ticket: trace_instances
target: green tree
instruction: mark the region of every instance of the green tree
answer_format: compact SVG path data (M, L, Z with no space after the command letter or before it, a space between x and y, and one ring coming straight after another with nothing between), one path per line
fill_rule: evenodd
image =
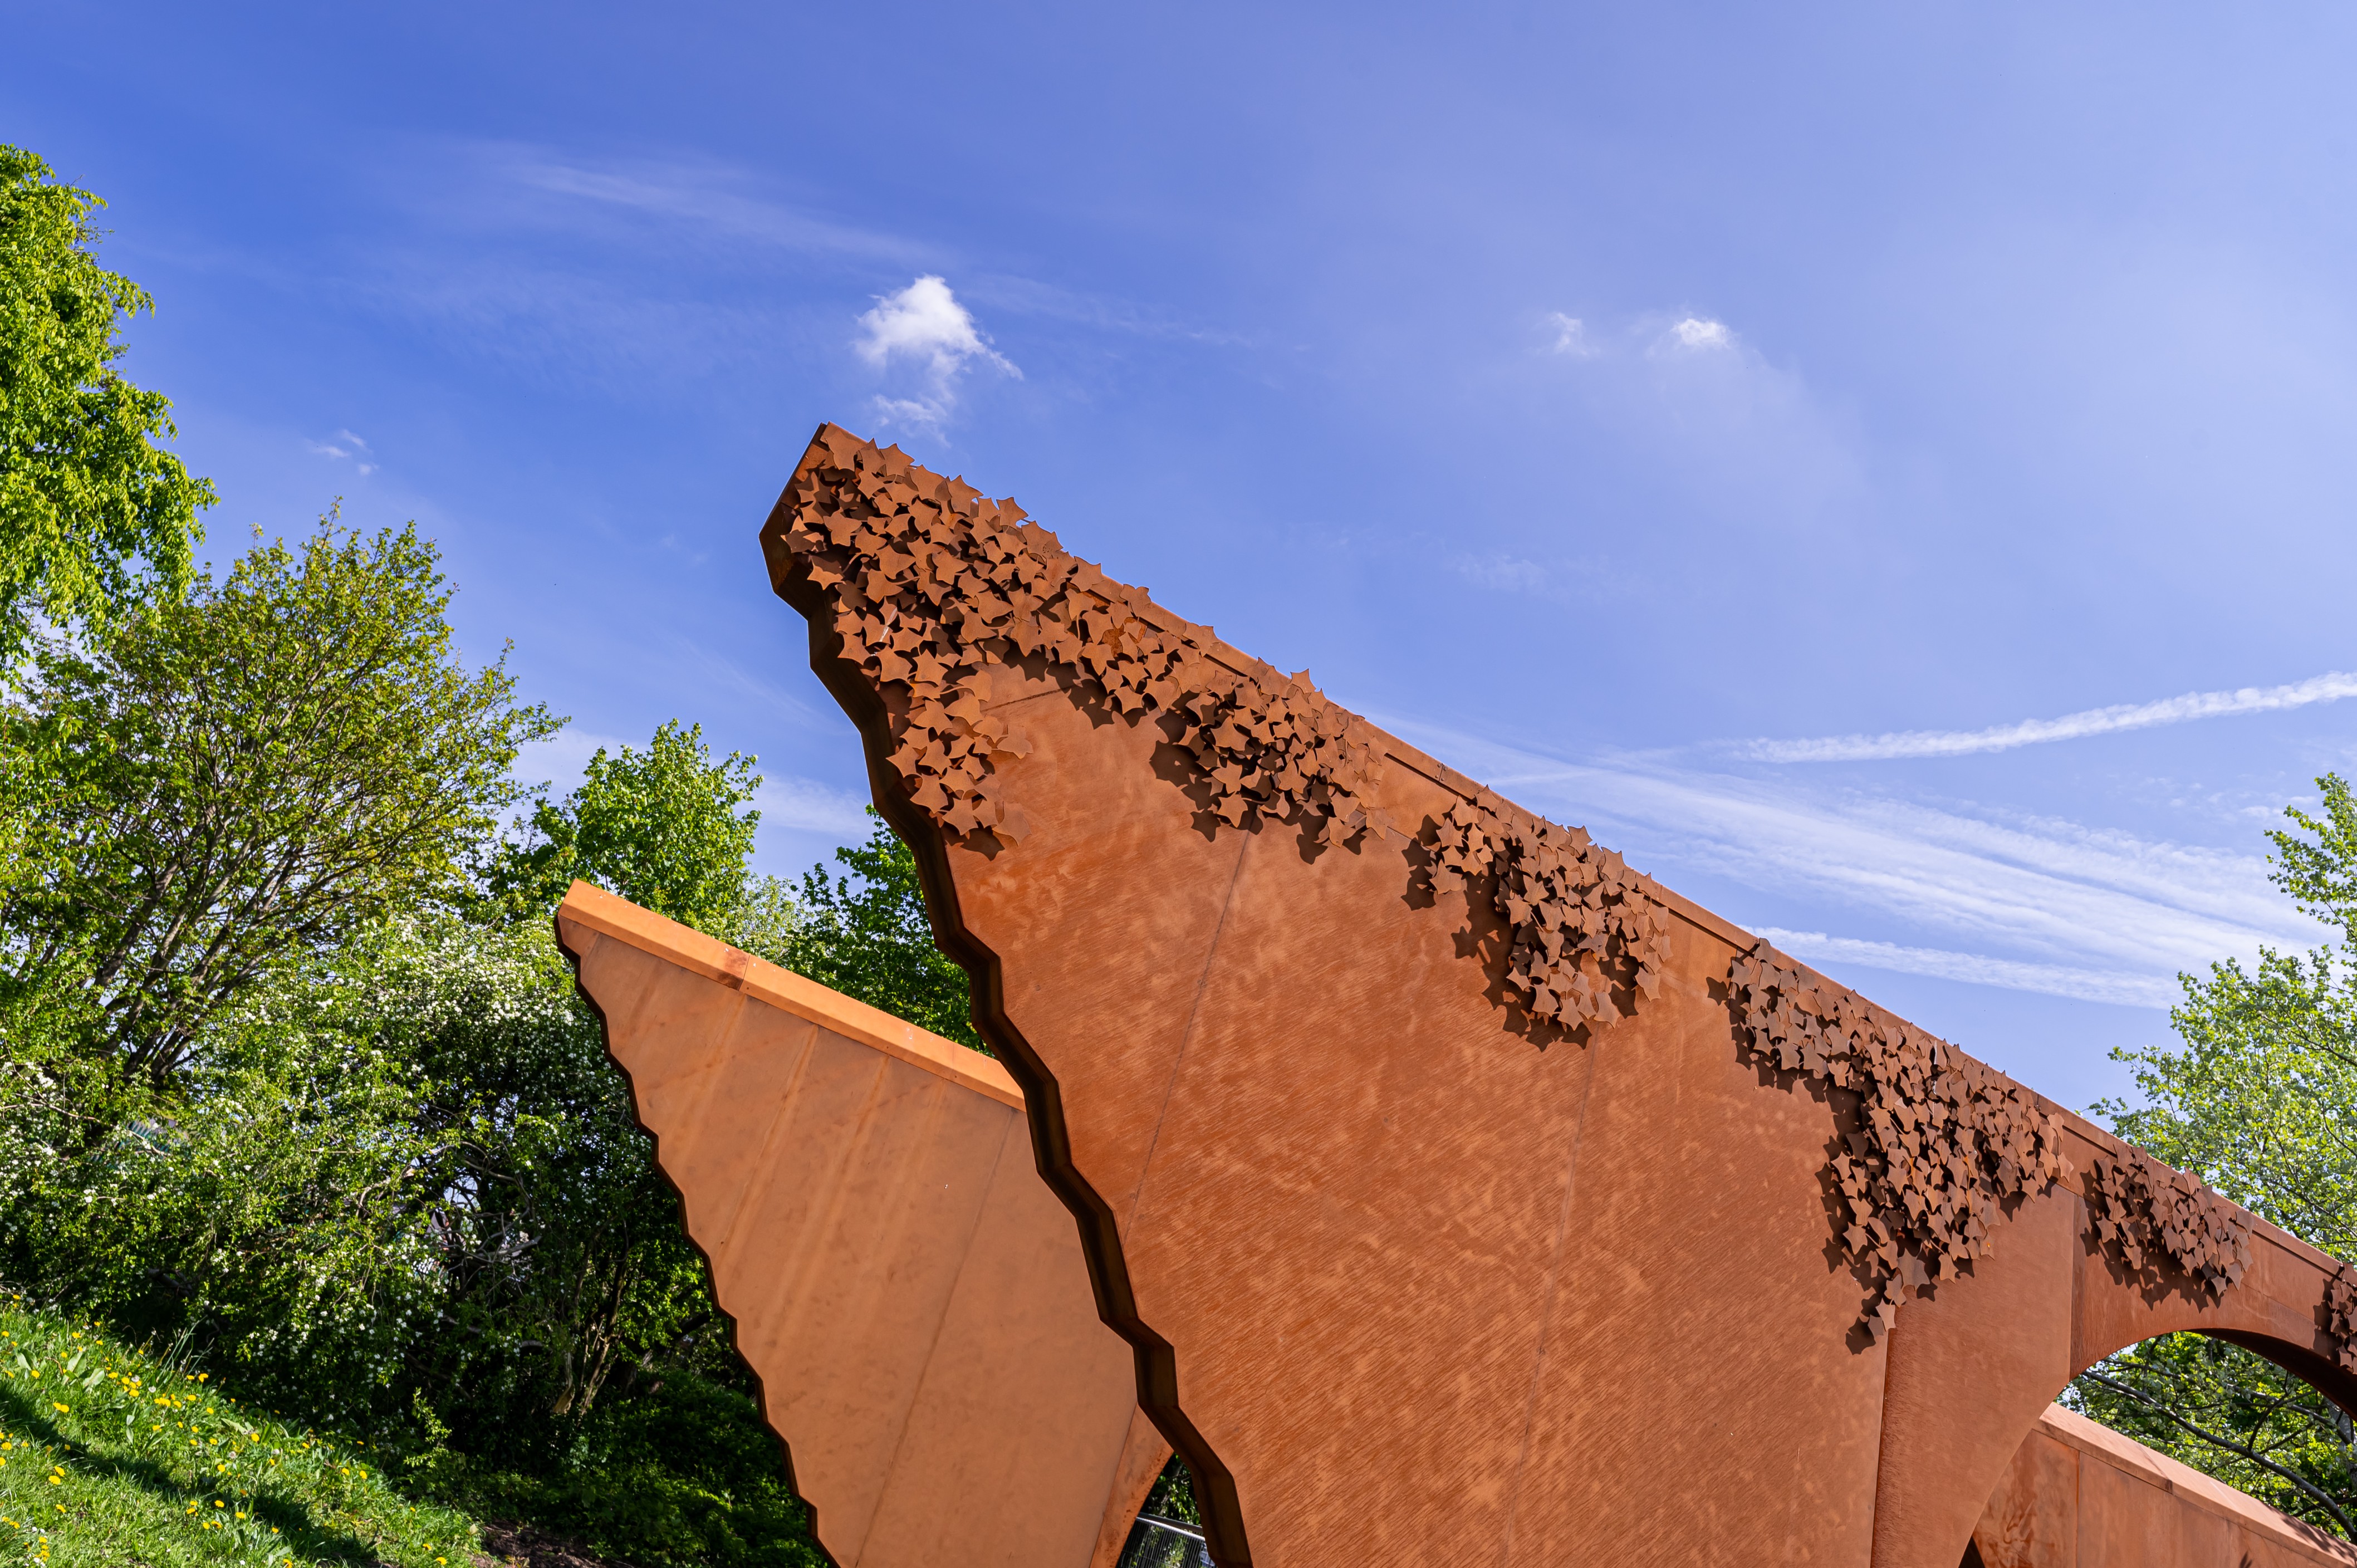
M2276 881L2302 911L2339 930L2340 941L2302 956L2263 948L2254 969L2227 959L2204 976L2180 976L2185 999L2170 1013L2179 1047L2114 1053L2133 1067L2140 1103L2107 1100L2093 1108L2119 1134L2174 1165L2195 1173L2225 1196L2338 1257L2357 1258L2357 802L2341 777L2320 778L2321 813L2287 810L2294 827L2271 832ZM2348 1417L2306 1385L2238 1346L2175 1335L2113 1357L2075 1383L2070 1400L2090 1414L2303 1518L2346 1534L2357 1514L2357 1458Z
M519 842L500 846L486 877L493 898L510 915L544 919L575 879L586 880L651 910L699 929L721 932L737 918L747 898L747 870L760 817L745 807L761 782L755 759L735 752L715 762L699 725L683 727L675 719L660 725L644 753L624 746L612 757L601 746L587 765L582 783L560 802L538 800Z
M47 1092L38 1067L0 1061L0 1267L18 1280L228 1369L274 1407L411 1446L421 1485L491 1518L526 1518L640 1563L815 1564L805 1526L678 1210L544 920L487 928L438 910L364 931L317 962L285 966L208 1023L199 1049L173 1086L87 1148L59 1133L83 1102Z
M1201 1515L1194 1495L1191 1473L1183 1460L1174 1457L1167 1463L1141 1508L1114 1568L1208 1568L1209 1557L1200 1541Z
M156 445L175 434L164 396L139 389L116 372L122 321L153 306L149 296L127 278L101 267L95 260L97 197L55 180L47 164L27 151L0 144L0 660L17 652L36 614L53 624L104 622L134 602L182 592L190 578L198 511L215 499L212 487Z
M187 1330L261 1370L256 1386L344 1423L364 1416L399 1363L402 1324L433 1313L435 1178L444 1153L418 1123L423 1083L414 1066L371 1032L336 1027L362 1010L397 1016L404 999L376 982L383 942L366 939L306 965L286 967L205 1025L201 1049L162 1094L149 1086L77 1082L91 1065L70 1053L13 1056L0 1069L0 1259L11 1278L135 1328L171 1337Z
M323 524L301 547L257 546L223 579L88 628L81 638L38 637L20 701L7 715L7 740L31 773L49 844L38 877L0 907L14 992L76 988L94 1027L88 1044L124 1070L160 1084L187 1059L208 1017L255 986L274 964L323 955L387 917L459 894L466 860L518 793L509 777L519 746L557 727L543 707L517 703L503 660L469 671L458 657L446 615L449 596L434 546L407 527L366 536Z
M2184 999L2170 1014L2179 1047L2115 1053L2134 1068L2142 1104L2106 1101L2094 1108L2119 1133L2173 1165L2198 1173L2225 1196L2337 1255L2357 1257L2357 807L2344 780L2330 774L2321 779L2322 815L2287 811L2298 830L2273 831L2276 882L2302 911L2340 930L2341 941L2301 956L2263 948L2253 970L2232 959L2212 965L2209 976L2181 976Z
M804 875L795 925L783 959L786 967L946 1038L986 1051L973 1026L968 977L935 943L926 913L913 854L870 808L875 825L865 845L836 849L834 857L858 879L838 875L831 880L822 865Z

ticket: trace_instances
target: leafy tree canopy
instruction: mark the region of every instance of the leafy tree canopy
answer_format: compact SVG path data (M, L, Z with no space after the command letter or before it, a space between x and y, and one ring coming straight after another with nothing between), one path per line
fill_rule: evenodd
M924 907L914 855L870 808L875 825L865 845L836 850L834 858L856 876L829 878L822 866L804 875L796 922L784 960L786 965L818 982L970 1047L986 1051L972 1024L967 976L935 944Z
M2294 827L2272 832L2276 882L2304 911L2340 929L2341 942L2301 956L2263 948L2253 969L2231 959L2181 978L2185 999L2170 1013L2179 1047L2114 1053L2134 1068L2140 1103L2107 1100L2093 1108L2122 1135L2324 1251L2357 1260L2357 804L2342 778L2320 778L2321 811L2287 811ZM2106 1359L2075 1383L2067 1400L2108 1424L2316 1524L2348 1535L2357 1514L2357 1436L2348 1417L2306 1384L2240 1347L2186 1334L2154 1340Z
M2341 942L2301 956L2263 948L2255 969L2231 959L2213 965L2208 977L2183 976L2184 999L2170 1014L2182 1047L2116 1053L2134 1068L2142 1104L2108 1101L2095 1106L2119 1133L2171 1164L2198 1174L2226 1196L2335 1254L2357 1259L2357 806L2344 779L2330 775L2319 780L2324 796L2321 815L2288 811L2297 829L2274 831L2276 880L2305 911L2341 929Z
M102 203L89 192L56 182L43 160L17 147L0 144L0 657L20 648L36 614L52 623L108 620L126 604L183 591L191 577L191 543L200 535L196 513L215 500L213 489L155 443L175 434L165 397L135 387L113 368L124 351L117 332L124 317L153 307L149 296L131 281L97 264L93 215Z
M585 880L680 922L724 934L745 901L748 867L759 819L758 811L742 810L760 783L754 758L736 753L716 762L698 725L683 727L675 719L660 726L643 753L623 745L612 757L602 747L591 757L581 784L560 802L537 801L522 842L500 846L486 877L493 899L511 916L545 918L575 879Z
M206 1017L255 985L274 961L330 950L383 918L457 896L467 858L518 794L509 777L519 746L556 728L544 707L518 704L503 659L474 671L459 660L445 614L449 596L435 547L408 527L362 536L326 521L300 547L257 546L226 577L70 637L37 637L22 698L7 714L7 738L33 778L48 842L39 875L0 907L14 987L55 987L68 974L94 1022L91 1044L118 1064L160 1081L187 1058Z

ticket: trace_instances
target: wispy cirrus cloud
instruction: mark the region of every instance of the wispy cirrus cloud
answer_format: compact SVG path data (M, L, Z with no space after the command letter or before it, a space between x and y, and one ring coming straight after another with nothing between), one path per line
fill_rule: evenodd
M1798 957L2121 1004L2160 1005L2175 993L2173 975L2231 956L2249 959L2261 945L2307 948L2325 934L2289 908L2269 883L2263 856L2161 842L2053 819L1987 817L1858 790L1815 789L1781 778L1752 779L1625 759L1573 762L1406 720L1390 726L1536 810L1585 826L1671 883L1700 875L1756 889L1763 910L1794 908L1869 931L1922 933L1932 940L1903 943L1779 928Z
M694 638L674 635L669 644L678 663L693 668L693 689L709 692L725 692L769 711L773 717L800 727L823 722L820 714L805 701L780 682L748 669Z
M335 288L371 310L422 321L448 350L497 360L552 385L587 386L634 398L779 361L829 357L841 347L841 304L892 277L961 277L953 304L970 322L977 300L996 317L1020 317L1095 334L1248 348L1245 337L1187 324L1153 302L1137 302L991 270L968 236L940 239L862 226L762 169L721 159L616 159L524 142L462 140L439 146L435 177L399 193L411 220L404 233L327 272L297 272L257 254L238 263L292 287ZM887 423L938 433L954 410L956 373L935 374L935 354L912 359L927 371L923 386L890 390L876 405ZM1003 371L1020 374L983 338L980 352Z
M324 442L307 442L307 448L315 454L331 458L355 460L358 476L366 477L376 472L374 455L366 440L348 429L340 429Z
M561 798L578 785L590 759L599 751L615 752L630 743L619 737L569 725L547 739L527 743L520 747L510 776L529 789L545 784L554 795Z
M2122 973L2115 971L2034 962L1770 927L1759 927L1754 932L1786 952L1813 965L1839 964L1982 984L2017 991L2129 1005L2165 1007L2183 994L2174 979Z
M480 156L507 183L584 207L644 215L771 247L906 264L924 260L928 248L901 236L861 228L763 191L747 170L721 163L637 160L601 164L522 144L492 144L480 148Z
M2330 672L2284 685L2188 693L2154 702L2089 709L2050 719L2034 719L1974 730L1922 730L1790 740L1757 739L1738 744L1737 753L1748 759L1778 763L1859 761L1962 756L2235 714L2285 710L2357 695L2357 673Z
M1495 553L1483 555L1461 555L1449 559L1448 569L1478 586L1494 592L1544 595L1553 589L1555 575L1546 564L1523 557Z
M1814 390L1794 368L1778 363L1730 322L1699 311L1648 310L1610 318L1548 309L1525 318L1527 359L1548 367L1538 382L1595 431L1611 433L1633 462L1650 464L1663 484L1705 513L1748 532L1810 529L1836 523L1870 504L1875 487L1870 448L1850 411Z
M1085 292L1035 279L1000 273L983 273L968 278L963 287L963 299L998 312L1101 332L1223 348L1250 348L1256 340L1245 334L1190 324L1161 309L1114 295Z
M1582 320L1559 311L1547 312L1544 319L1547 328L1556 334L1551 348L1552 352L1575 358L1590 358L1602 351Z
M866 814L866 798L806 778L788 776L765 779L751 803L761 814L763 828L780 828L831 834L850 842L865 838L874 826Z

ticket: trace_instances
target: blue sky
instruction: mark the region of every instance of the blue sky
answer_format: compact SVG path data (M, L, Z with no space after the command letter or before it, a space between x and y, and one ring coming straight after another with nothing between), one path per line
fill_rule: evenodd
M1021 501L1082 554L1552 817L1587 825L1644 869L2074 1106L2125 1083L2110 1048L2162 1043L2175 971L2317 936L2266 885L2264 829L2323 771L2357 763L2352 638L2357 179L2344 10L2116 6L1187 6L10 5L0 130L111 201L106 256L160 299L132 332L131 373L176 399L185 456L221 485L212 553L304 523L337 497L364 523L417 518L447 551L462 635L575 723L538 762L552 775L676 714L763 762L765 866L791 873L857 832L863 779L850 730L806 671L801 623L769 595L753 534L814 424L831 417Z

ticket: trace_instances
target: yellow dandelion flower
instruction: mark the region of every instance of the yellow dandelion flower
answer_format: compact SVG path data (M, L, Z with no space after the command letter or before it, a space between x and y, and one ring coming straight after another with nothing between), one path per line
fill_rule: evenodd
M70 1412L70 1407L61 1402L52 1402L55 1409L60 1412Z

